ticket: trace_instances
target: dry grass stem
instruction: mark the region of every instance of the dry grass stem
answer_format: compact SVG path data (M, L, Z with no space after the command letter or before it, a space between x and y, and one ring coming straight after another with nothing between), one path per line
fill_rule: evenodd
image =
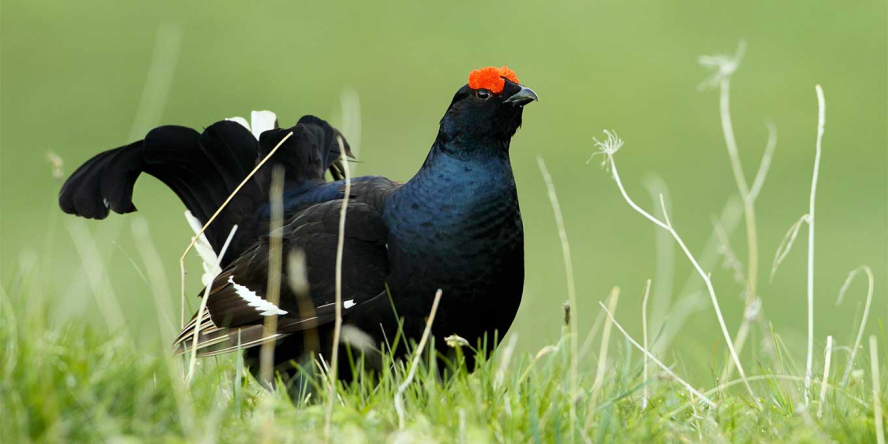
M579 319L575 285L570 247L562 213L553 181L542 156L538 154L537 162L547 188L548 194L558 229L566 275L568 296L571 311L575 319ZM576 398L578 389L578 339L577 322L573 322L568 325L570 332L570 387L572 400ZM571 436L574 436L576 417L576 404L571 402L569 416Z
M325 438L329 443L332 422L331 421L338 375L338 361L339 343L342 325L342 268L347 210L351 192L351 172L347 161L342 162L344 177L344 194L340 213L336 260L335 279L335 316L333 341L330 361L329 380L329 397L326 410L325 421ZM341 157L344 161L347 157L342 138L338 136L337 140Z
M266 297L267 302L279 307L281 283L282 259L283 196L284 180L284 171L282 167L275 167L272 172L270 192L269 255ZM271 384L273 379L275 341L266 341L261 345L260 354L260 377L263 382ZM278 316L276 312L264 318L263 337L270 337L277 333Z
M818 125L814 166L809 204L808 219L809 229L808 233L807 300L808 308L807 312L808 320L807 336L808 336L806 367L805 394L805 405L808 406L810 385L812 374L814 338L814 250L815 228L815 204L822 145L822 138L824 133L825 119L825 101L822 88L819 84L815 86L818 102Z
M420 341L415 350L414 354L408 374L404 381L399 386L394 398L394 403L399 421L399 429L403 429L405 424L405 414L403 398L403 394L412 382L430 334L432 326L443 292L439 289L436 293L431 310L426 322L426 326Z

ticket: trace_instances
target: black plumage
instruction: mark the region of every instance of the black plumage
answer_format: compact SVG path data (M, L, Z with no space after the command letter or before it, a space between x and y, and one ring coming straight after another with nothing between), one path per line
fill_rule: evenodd
M306 115L292 128L263 131L258 141L245 127L230 121L216 122L201 134L187 128L168 126L152 130L145 140L97 155L76 171L61 189L60 206L69 213L101 220L110 210L121 213L133 212L132 191L140 172L146 172L169 186L198 220L205 222L251 170L291 130L293 134L268 163L285 169L282 283L302 272L308 291L283 285L278 306L265 302L269 269L269 190L271 166L263 166L207 230L209 242L217 253L234 223L240 227L207 299L208 314L191 320L174 344L180 352L190 349L195 326L200 322L199 355L211 355L244 348L251 363L259 355L254 346L270 340L276 341L275 363L282 374L292 373L292 363L310 351L329 355L335 311L335 261L344 188L339 160L341 134L323 120ZM395 337L400 324L406 337L419 340L437 288L444 293L432 330L441 348L445 336L456 334L472 342L504 335L514 318L521 300L524 277L523 227L509 157L510 140L520 125L524 105L537 98L512 75L497 74L478 84L477 77L457 92L442 119L440 129L424 164L413 178L404 184L375 176L352 178L345 226L343 276L343 322L364 332L377 346ZM279 315L277 333L264 338L262 324L269 314ZM303 264L289 264L295 251ZM326 170L337 180L325 181Z

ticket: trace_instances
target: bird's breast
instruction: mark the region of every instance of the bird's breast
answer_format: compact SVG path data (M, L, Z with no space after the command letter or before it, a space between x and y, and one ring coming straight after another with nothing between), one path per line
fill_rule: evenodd
M523 228L514 180L510 168L500 171L484 168L461 170L448 168L407 183L386 205L385 216L390 232L388 245L391 275L388 281L400 312L428 313L434 293L439 288L444 291L440 316L447 318L460 317L460 322L451 322L452 325L484 321L490 327L504 329L510 324L520 301L524 277L524 253Z

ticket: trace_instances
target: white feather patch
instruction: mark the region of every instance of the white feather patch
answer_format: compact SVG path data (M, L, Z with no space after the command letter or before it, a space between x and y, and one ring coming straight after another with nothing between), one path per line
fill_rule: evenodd
M231 231L222 248L221 252L218 255L208 240L205 234L201 233L199 239L195 242L194 247L202 259L204 272L201 277L202 282L205 287L209 286L222 271L220 266L222 257L224 257L226 251L238 227L237 225L233 225ZM191 211L185 210L185 216L190 226L195 233L200 233L204 223L192 215Z
M275 128L277 124L277 118L275 113L271 111L252 111L251 116L251 122L252 132L255 138L259 140L261 134L264 132Z
M205 287L211 284L215 278L221 271L220 262L219 258L209 242L205 234L202 233L198 239L194 246L203 263L203 268L204 272L201 278L202 282ZM191 211L185 210L185 216L190 226L195 234L199 233L203 226L202 222L192 215Z
M232 276L229 276L228 282L233 285L237 295L249 303L247 304L256 309L262 316L281 315L287 314L288 312L280 309L280 308L268 301L263 299L250 289L242 285L235 283Z
M345 309L348 309L356 305L353 299L352 300L348 300L343 303Z

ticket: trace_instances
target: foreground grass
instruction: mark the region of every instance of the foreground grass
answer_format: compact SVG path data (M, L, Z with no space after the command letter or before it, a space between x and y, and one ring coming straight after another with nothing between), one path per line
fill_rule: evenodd
M588 356L580 367L577 393L569 392L569 336L534 355L519 356L509 341L472 373L455 364L455 376L442 381L425 360L405 394L405 427L400 429L393 399L407 372L402 361L391 362L378 383L365 379L338 387L332 418L331 442L704 442L818 441L873 442L875 431L870 375L857 371L847 387L840 388L844 362L832 362L821 419L817 417L821 381L814 381L811 408L802 409L804 372L778 353L776 362L744 363L756 371L750 382L764 407L760 411L737 380L723 390L701 391L717 405L710 408L652 365L649 381L642 380L643 357L616 331L612 332L610 356ZM184 385L185 361L171 358L163 345L136 344L134 338L71 321L60 326L52 324L46 306L25 303L29 289L21 281L3 284L0 314L0 442L106 442L110 441L189 442L324 442L326 390L321 390L292 401L284 391L266 392L243 369L236 356L201 361L191 386ZM607 359L599 393L593 394L597 361ZM576 401L576 425L571 433L570 400ZM861 351L858 368L869 368L870 354ZM642 407L642 389L647 386L650 399L647 409ZM781 340L774 336L779 352Z

